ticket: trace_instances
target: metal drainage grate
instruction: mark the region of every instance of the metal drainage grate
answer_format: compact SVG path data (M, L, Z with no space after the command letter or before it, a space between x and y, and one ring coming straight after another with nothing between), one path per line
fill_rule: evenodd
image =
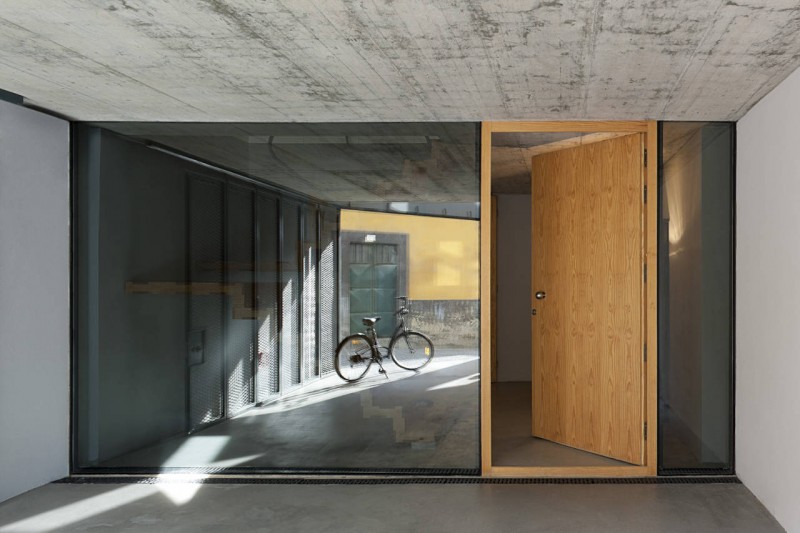
M681 484L741 484L740 480L734 476L670 477L642 478L491 478L469 477L381 477L359 478L291 477L221 477L189 479L142 476L72 476L54 482L72 484L152 484L170 482L209 484L256 484L279 485L377 485L396 484L405 485L409 484L526 485L601 485L620 484L643 485Z

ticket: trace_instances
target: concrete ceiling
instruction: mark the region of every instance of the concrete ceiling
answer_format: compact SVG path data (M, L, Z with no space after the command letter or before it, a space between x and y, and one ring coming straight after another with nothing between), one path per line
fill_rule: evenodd
M443 121L501 119L601 119L736 120L800 64L800 7L796 0L510 0L489 2L478 0L91 0L10 0L0 3L0 88L23 95L29 102L79 120L232 121Z
M347 207L473 218L478 217L479 185L478 129L474 123L328 123L324 124L250 123L153 123L103 122L93 124L164 150L193 158L286 189L323 201Z

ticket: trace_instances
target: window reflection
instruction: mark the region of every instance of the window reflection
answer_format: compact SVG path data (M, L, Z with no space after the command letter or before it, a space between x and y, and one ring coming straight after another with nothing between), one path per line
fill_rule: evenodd
M75 466L85 471L209 468L229 471L447 469L457 473L476 473L478 466L478 178L474 124L320 125L101 124L77 127L77 300ZM362 331L364 316L380 316L379 337L385 347L395 330L399 297L407 297L409 325L432 338L436 356L419 371L404 370L385 357L383 375L375 364L360 382L347 384L334 371L334 356L339 339L353 331Z
M662 126L662 172L660 217L659 312L660 327L659 374L660 468L665 472L688 469L719 469L727 471L732 468L732 424L731 381L732 349L731 341L732 313L732 175L733 125L728 123L696 123L664 122Z

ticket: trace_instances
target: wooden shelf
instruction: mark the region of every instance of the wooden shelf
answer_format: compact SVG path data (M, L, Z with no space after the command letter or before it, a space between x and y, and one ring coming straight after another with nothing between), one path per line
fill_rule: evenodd
M224 295L230 297L233 305L233 318L247 320L267 318L267 310L260 310L247 305L248 296L252 294L258 284L246 283L190 282L136 282L128 281L125 285L125 293L130 294L152 294L156 295L185 294L196 296Z

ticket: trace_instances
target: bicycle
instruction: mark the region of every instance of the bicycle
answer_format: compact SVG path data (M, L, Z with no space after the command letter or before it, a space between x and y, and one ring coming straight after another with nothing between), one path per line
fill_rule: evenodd
M365 333L352 334L342 339L336 349L334 363L335 370L342 379L349 382L356 382L366 374L373 362L379 364L379 373L386 374L381 361L386 357L390 357L395 364L402 369L416 371L427 365L434 356L434 347L432 342L425 334L408 329L405 318L410 312L408 306L408 297L402 296L395 299L402 301L400 307L394 314L399 317L399 323L392 336L388 349L381 345L377 337L375 326L381 317L364 317L361 322L367 329ZM382 355L381 350L387 351Z

